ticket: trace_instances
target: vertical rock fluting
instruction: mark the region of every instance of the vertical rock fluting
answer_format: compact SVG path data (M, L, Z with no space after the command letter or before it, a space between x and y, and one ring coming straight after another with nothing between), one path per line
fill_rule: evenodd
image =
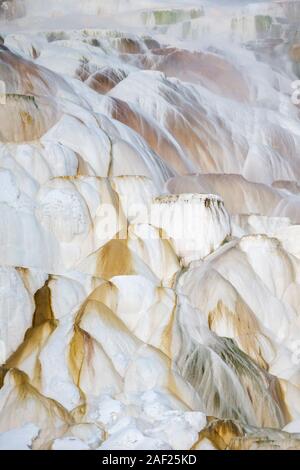
M296 2L268 2L241 9L177 6L174 10L167 1L151 3L124 2L55 2L23 1L27 12L16 9L17 1L0 2L3 31L0 55L0 449L246 449L299 449L300 388L299 361L300 328L299 163L299 112L292 99L293 63L297 64ZM112 15L119 14L99 28L102 14ZM107 29L109 22L122 25L120 31ZM80 28L88 17L92 29ZM37 33L30 31L33 20Z
M230 218L224 207L224 203L220 197L209 194L194 194L190 194L170 195L158 197L154 200L153 207L153 223L162 229L166 238L170 239L176 253L182 261L183 266L187 266L190 262L203 259L217 249L228 240L231 234L231 229Z

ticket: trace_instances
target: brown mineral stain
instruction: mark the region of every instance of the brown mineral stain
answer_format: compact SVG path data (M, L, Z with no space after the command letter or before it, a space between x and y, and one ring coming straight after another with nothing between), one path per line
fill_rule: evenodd
M278 439L274 438L269 438L266 436L261 437L257 436L250 436L242 438L237 437L232 439L228 447L228 450L300 450L300 440L297 438L293 438L288 436L284 439L279 437Z
M33 118L29 112L25 111L20 111L20 116L25 130L26 126L28 126L33 124Z
M38 401L45 409L49 415L54 414L58 417L63 421L71 425L73 421L70 415L65 408L53 399L46 397L41 394L31 385L29 381L29 377L23 372L17 369L11 369L11 376L14 380L19 400L23 401L27 399L34 399Z
M108 281L106 281L95 289L89 296L88 299L91 300L95 300L104 304L110 309L115 312L117 308L118 296L118 289L112 282Z
M38 387L40 380L40 365L38 360L38 356L48 338L57 327L57 320L55 319L51 304L51 292L48 286L48 279L44 286L37 291L34 297L35 305L35 311L33 316L32 327L27 330L24 336L24 340L17 349L7 360L5 364L1 367L0 384L2 387L4 378L8 370L19 367L28 357L34 353L36 354L36 360L33 380L32 382Z
M55 318L52 307L51 295L51 291L49 285L50 277L46 282L44 286L37 291L34 296L35 304L36 308L33 317L33 327L38 326L47 321L55 323Z
M121 37L123 38L118 38L116 41L117 48L120 53L137 54L141 53L143 50L141 46L137 40L127 37Z
M96 270L95 275L103 278L108 280L115 276L127 275L131 275L135 274L135 272L132 261L132 255L127 245L126 240L116 240L114 239L109 242L97 252L97 257Z
M69 348L69 356L68 367L72 377L73 381L78 388L81 398L82 403L71 413L77 423L80 421L82 417L86 412L86 397L81 387L81 373L84 365L86 362L87 367L91 369L93 367L92 363L94 352L93 338L77 324L74 325L74 333ZM84 310L80 313L84 315Z
M192 449L193 450L197 449L198 444L201 444L201 441L206 438L211 441L216 448L220 450L225 450L233 438L243 436L244 432L241 426L237 423L231 420L218 420L212 418L208 426L199 433L199 437L198 441L194 445Z
M289 53L291 59L295 62L300 62L300 44L294 44L290 50Z
M74 333L71 341L69 347L69 369L74 383L79 387L80 379L80 375L84 359L85 352L84 347L85 338L84 337L86 333L82 330L75 324L74 327Z
M13 53L5 47L1 47L0 52L0 58L3 62L16 71L21 80L22 92L25 94L31 94L34 90L34 85L42 86L47 91L51 92L49 84L43 76L42 71L38 66L31 61L27 60L20 56Z
M88 78L85 82L90 88L97 92L101 94L106 94L126 77L125 72L113 69L112 67L103 67L103 68L88 77Z
M275 376L269 375L269 389L272 396L274 400L275 401L282 412L284 417L285 423L286 424L292 421L292 416L289 411L289 409L286 402L284 390L284 381L276 378Z
M167 138L165 134L163 134L160 127L153 122L150 123L144 116L131 108L129 104L115 97L110 97L112 105L110 109L111 117L125 124L137 132L145 139L148 144L162 159L182 173L186 173L187 169L177 148L171 140Z

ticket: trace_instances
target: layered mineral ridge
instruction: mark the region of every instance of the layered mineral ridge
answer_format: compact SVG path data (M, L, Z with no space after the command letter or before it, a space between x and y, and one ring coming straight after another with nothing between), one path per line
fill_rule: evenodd
M0 0L0 426L0 449L196 449L300 449L300 2L287 0L258 2L141 0Z

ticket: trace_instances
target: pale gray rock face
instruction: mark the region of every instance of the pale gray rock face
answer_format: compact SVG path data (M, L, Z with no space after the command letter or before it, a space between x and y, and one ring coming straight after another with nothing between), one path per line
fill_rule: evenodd
M300 14L299 1L234 2L152 1L76 1L0 0L0 371L0 449L104 450L111 449L293 449L300 447L300 236L299 84L297 80L300 40L296 27Z

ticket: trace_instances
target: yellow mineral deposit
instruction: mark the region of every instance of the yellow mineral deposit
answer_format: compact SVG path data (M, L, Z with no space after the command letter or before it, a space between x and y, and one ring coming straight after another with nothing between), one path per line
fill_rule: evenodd
M300 77L300 50L299 41L300 1L232 1L105 0L8 0L0 2L0 449L142 449L211 450L300 449L300 155L299 108L294 99Z

